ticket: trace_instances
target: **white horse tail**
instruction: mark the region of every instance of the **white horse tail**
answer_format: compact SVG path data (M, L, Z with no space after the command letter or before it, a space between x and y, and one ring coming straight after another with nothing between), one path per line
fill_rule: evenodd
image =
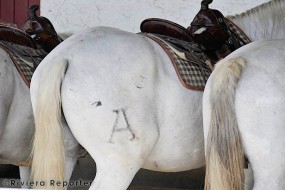
M243 58L239 57L227 61L222 64L218 64L214 72L209 99L211 108L211 118L209 131L207 139L206 156L206 169L205 190L244 190L244 173L243 169L244 165L244 156L235 111L235 93L237 85L243 70L246 66L246 62Z
M65 162L64 145L62 131L61 93L60 92L62 80L68 65L68 60L61 59L51 64L47 64L39 71L38 76L37 86L31 86L36 88L37 92L34 103L36 103L34 112L35 118L35 135L33 143L32 159L32 178L34 182L44 182L44 184L38 184L37 188L58 189L63 189L62 186L52 185L52 182L64 182L64 170Z

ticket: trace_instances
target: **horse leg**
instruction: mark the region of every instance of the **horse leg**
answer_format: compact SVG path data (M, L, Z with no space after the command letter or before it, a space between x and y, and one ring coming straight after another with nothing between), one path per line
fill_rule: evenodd
M137 118L138 115L143 115L137 113L139 106L134 110L130 108L125 113L128 117L128 123L124 122L123 118L125 117L123 113L118 113L118 117L122 117L122 120L118 119L117 125L118 128L114 127L112 132L112 126L102 126L92 125L92 123L98 123L103 118L107 117L111 119L114 113L110 112L110 115L101 113L91 114L89 118L84 117L85 121L78 119L69 121L69 125L74 135L78 141L89 153L96 163L97 172L94 180L90 188L94 190L126 190L137 172L144 164L146 160L156 143L159 135L157 126L154 121L155 117L147 112L145 113L144 118L147 118L147 126L144 120ZM90 125L85 125L84 122L90 123ZM129 129L127 124L132 125ZM66 113L64 113L67 115L72 116ZM81 127L75 127L79 125Z
M80 145L78 143L75 139L69 128L66 123L65 119L62 119L64 139L65 157L65 175L64 180L67 184L68 183L72 175L76 163L78 159L79 153L79 149ZM67 189L67 186L66 187Z
M99 156L97 154L91 153L91 155L93 158L95 157L97 171L95 179L90 188L90 190L106 190L104 189L113 190L126 190L137 172L143 165L144 159L148 154L150 150L148 152L140 153L140 156L134 154L130 154L121 152L115 156L108 156L103 154ZM141 149L141 147L137 147L137 149ZM136 149L134 146L134 150ZM114 151L115 150L109 150Z
M92 184L90 188L90 190L102 190L106 189L111 190L126 190L130 184L135 175L142 165L143 164L135 161L137 160L133 160L133 162L126 165L122 163L116 163L117 159L114 159L113 162L106 163L102 162L96 162L97 171L95 179Z
M74 149L68 150L64 153L66 153L65 160L65 179L64 179L67 184L68 184L71 177L74 169L75 167L75 165L78 159L78 150L76 146Z
M250 164L248 164L248 168L244 169L245 179L245 185L244 189L247 190L251 190L253 187L254 180L253 179L253 173L252 168Z
M29 166L19 166L20 175L20 179L22 183L21 184L21 188L25 188L28 189L31 187L28 185L30 181L31 169L31 167Z

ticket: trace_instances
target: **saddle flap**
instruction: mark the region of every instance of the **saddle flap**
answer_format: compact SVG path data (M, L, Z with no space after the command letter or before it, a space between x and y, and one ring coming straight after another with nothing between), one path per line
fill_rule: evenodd
M35 48L36 48L36 44L32 38L26 33L25 33L18 29L9 27L8 26L0 25L0 40L11 42L17 44L28 47Z
M178 24L167 20L156 18L150 18L143 21L140 26L141 32L156 34L173 37L174 38L185 41L189 42L193 42L190 32L185 28L182 26Z

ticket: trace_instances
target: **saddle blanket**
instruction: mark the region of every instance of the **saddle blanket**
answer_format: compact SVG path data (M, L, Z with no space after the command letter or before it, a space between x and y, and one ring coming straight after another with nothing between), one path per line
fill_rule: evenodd
M164 50L167 54L171 60L174 67L181 83L187 88L193 90L203 91L207 81L213 69L213 64L211 60L201 51L197 51L195 44L191 44L187 41L188 45L182 44L181 45L187 47L185 48L192 51L187 51L187 55L185 56L182 54L186 52L184 51L181 52L177 46L173 47L173 43L168 43L172 40L167 39L163 36L157 34L145 33L139 33L148 37L158 43ZM232 39L236 42L238 47L241 47L251 42L251 41L243 31L229 19L225 18L225 20L228 26L229 31L231 34Z
M207 81L212 71L210 60L206 60L209 59L201 52L199 52L191 51L191 54L186 57L188 58L183 59L177 52L174 47L173 47L157 35L148 33L139 33L141 34L148 37L156 42L162 47L169 57L182 84L182 85L188 89L200 91L203 91Z
M1 48L7 52L14 64L17 70L27 86L30 87L30 84L32 76L36 68L42 60L47 54L44 50L30 48L30 47L23 46L9 42L5 41L0 41L0 48Z

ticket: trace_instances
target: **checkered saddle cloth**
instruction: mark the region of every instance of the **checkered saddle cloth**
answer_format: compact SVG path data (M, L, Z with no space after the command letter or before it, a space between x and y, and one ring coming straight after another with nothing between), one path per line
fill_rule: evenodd
M171 37L148 33L139 33L150 38L156 42L162 47L169 57L171 61L182 84L187 88L193 90L203 91L207 81L213 69L214 62L209 59L197 45L197 44L171 38ZM231 39L235 42L237 47L241 47L251 42L251 41L242 30L231 21L229 19L225 19L227 23L229 31L231 34Z
M36 68L42 60L47 54L44 50L39 49L35 49L28 47L5 41L0 41L0 48L1 48L7 52L14 64L17 70L27 86L29 87L30 85L31 79L34 72Z
M169 57L181 82L183 86L189 89L194 90L203 91L207 81L212 71L210 61L207 57L200 49L195 47L195 44L191 44L187 49L191 48L191 51L189 51L190 55L185 56L181 55L181 51L167 42L160 35L145 33L142 34L146 36L158 43L162 47Z
M251 41L247 35L233 22L227 18L225 18L225 21L228 27L229 32L231 33L231 37L236 39L234 40L237 41L239 46L242 47L242 46L247 44L251 42Z

